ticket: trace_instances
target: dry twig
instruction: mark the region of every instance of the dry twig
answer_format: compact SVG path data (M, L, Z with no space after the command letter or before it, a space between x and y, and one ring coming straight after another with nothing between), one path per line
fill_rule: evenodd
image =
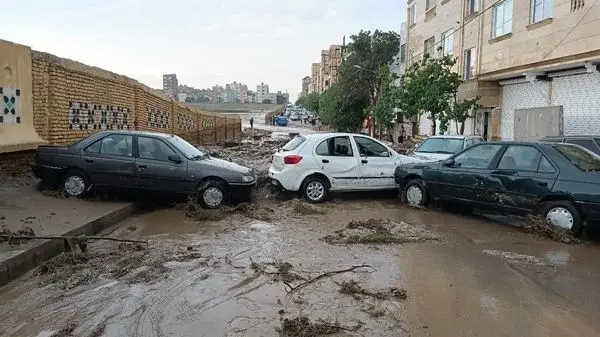
M326 272L319 275L307 281L301 283L296 286L293 286L287 282L284 282L285 285L291 289L286 289L286 293L291 293L307 285L315 282L323 278L328 277L339 274L353 271L360 268L373 268L372 266L365 264L362 265L354 266L346 269Z

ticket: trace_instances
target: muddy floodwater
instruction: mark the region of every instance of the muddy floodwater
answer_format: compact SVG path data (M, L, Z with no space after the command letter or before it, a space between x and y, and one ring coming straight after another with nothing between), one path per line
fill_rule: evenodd
M148 239L148 245L131 246L109 242L91 242L86 257L74 253L62 263L49 264L0 289L0 336L145 336L317 336L301 332L300 325L315 324L313 331L345 336L600 336L600 247L596 242L568 245L528 234L517 228L472 216L408 209L394 199L377 200L336 200L320 206L319 211L292 212L278 217L278 204L273 204L271 221L260 221L235 212L217 221L198 221L187 217L181 209L164 209L137 215L102 234L122 238ZM368 219L387 219L399 237L391 240L380 227L372 226ZM368 233L365 239L357 239L355 233Z

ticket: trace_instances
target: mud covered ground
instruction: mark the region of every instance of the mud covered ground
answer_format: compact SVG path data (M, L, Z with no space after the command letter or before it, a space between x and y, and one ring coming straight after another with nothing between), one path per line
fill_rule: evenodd
M404 208L394 196L368 195L348 195L320 205L309 204L291 195L269 190L262 181L253 202L226 206L220 210L208 211L186 201L171 201L154 210L150 209L100 234L111 237L147 240L148 244L91 241L86 252L76 251L62 254L0 290L0 336L81 336L85 337L114 336L290 336L595 336L600 335L600 274L598 245L586 242L570 245L562 243L562 237L540 230L545 224L529 219L524 230L479 217ZM265 134L246 134L245 141L207 148L216 155L249 165L261 173L275 149L287 140Z

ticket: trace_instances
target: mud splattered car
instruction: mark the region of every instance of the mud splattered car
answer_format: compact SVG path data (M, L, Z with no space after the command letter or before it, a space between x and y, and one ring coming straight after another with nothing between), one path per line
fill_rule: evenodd
M230 194L249 194L256 181L256 175L252 169L204 153L183 139L175 135L161 133L132 131L102 131L69 146L39 146L35 158L35 162L32 166L35 176L43 180L61 184L62 189L67 196L82 197L94 186L131 189L171 193L196 195L198 202L207 208L219 208Z
M582 232L584 222L592 223L600 220L600 156L578 145L559 143L521 142L479 143L443 161L402 165L396 168L395 179L403 192L403 198L412 206L424 206L430 201L438 201L456 203L469 208L477 208L508 213L525 213L538 212L552 224L558 227L566 229L579 236Z

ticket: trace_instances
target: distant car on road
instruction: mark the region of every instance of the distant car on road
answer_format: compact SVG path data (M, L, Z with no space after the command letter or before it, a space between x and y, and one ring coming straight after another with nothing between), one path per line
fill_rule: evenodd
M319 133L295 137L274 154L268 174L273 184L289 191L301 191L310 202L318 203L326 200L329 192L398 189L394 179L394 171L397 165L417 161L418 159L399 154L387 146L372 138L361 134L335 133Z
M474 145L443 161L401 165L395 171L396 182L401 186L403 197L410 205L423 206L432 201L448 202L468 207L508 213L524 213L538 212L554 225L568 230L577 235L581 234L584 222L595 223L600 220L600 156L578 145L559 143L531 142L487 142Z
M486 141L480 136L449 135L439 135L437 136L431 136L419 144L418 144L413 153L413 154L422 158L431 160L433 161L445 159L455 154L472 145Z
M35 176L43 180L60 183L66 196L82 197L94 186L195 195L200 203L207 208L219 208L231 194L249 193L256 182L256 176L252 169L222 159L214 158L198 149L178 136L161 133L134 131L101 131L69 146L39 146L32 167Z
M540 139L540 141L549 142L567 143L580 145L593 152L600 155L600 135L592 136L594 135L579 135L575 136L551 136Z
M278 126L284 126L282 127L288 126L289 122L289 120L287 117L283 116L279 116L275 118L275 125Z

